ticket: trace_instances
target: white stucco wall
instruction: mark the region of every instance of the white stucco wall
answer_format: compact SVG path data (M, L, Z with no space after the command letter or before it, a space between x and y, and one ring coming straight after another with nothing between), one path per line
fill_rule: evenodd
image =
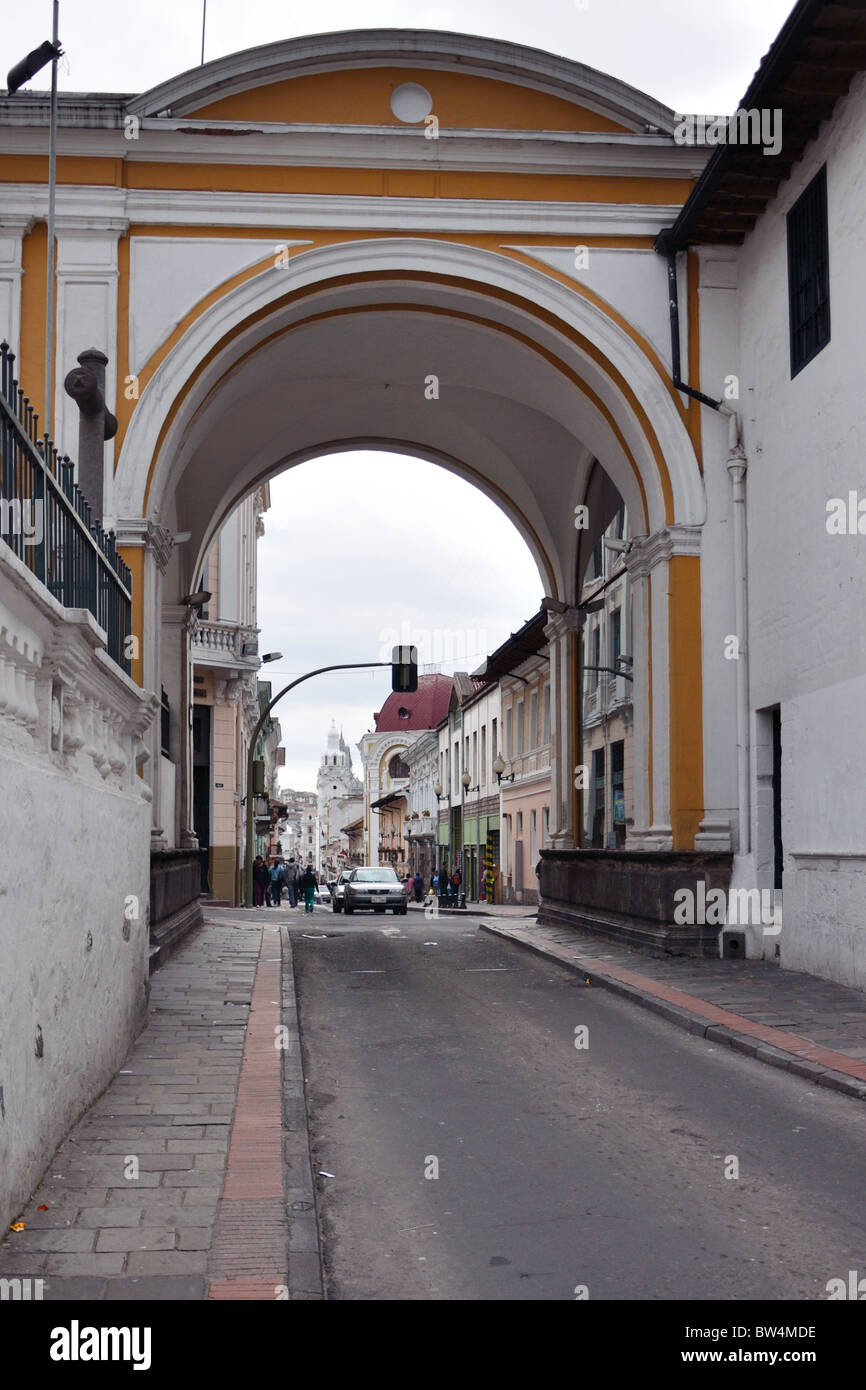
M144 1018L147 995L150 808L146 786L136 771L143 736L156 705L113 665L100 647L100 632L89 614L64 610L33 580L4 544L0 544L0 829L4 869L0 892L0 1220L7 1225L26 1202L65 1133L117 1071ZM48 825L63 827L61 836L48 832Z
M866 987L866 859L863 829L864 696L866 685L866 536L827 534L826 501L856 490L866 498L866 397L862 383L862 295L851 290L862 283L866 202L866 80L860 75L745 243L739 265L741 376L748 471L750 692L753 711L780 706L782 749L783 928L777 940L783 965ZM831 341L792 381L790 372L786 231L786 213L825 161L827 166ZM765 858L767 817L756 823L753 794L753 827L757 828L756 859Z

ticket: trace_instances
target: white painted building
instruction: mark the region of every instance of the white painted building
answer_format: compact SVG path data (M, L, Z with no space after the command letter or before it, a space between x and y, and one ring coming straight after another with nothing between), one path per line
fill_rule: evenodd
M774 189L751 207L748 221L734 223L742 241L723 236L748 152L735 152L703 199L687 206L677 238L699 243L702 383L718 386L733 372L743 429L742 452L707 478L708 489L724 493L744 479L743 526L746 539L737 574L748 602L745 624L713 621L704 676L705 701L737 703L741 713L740 819L735 883L782 891L782 923L747 925L748 952L862 988L866 986L866 717L866 415L862 376L866 130L866 76L858 74L841 100L821 95L821 62L798 53L815 94L796 124L784 113L791 155L764 161ZM750 104L776 106L769 84Z
M634 752L633 731L630 586L623 555L629 539L628 517L623 506L595 545L581 595L587 614L582 636L582 763L583 792L582 843L587 846L624 848L633 816Z
M202 861L202 886L216 901L233 904L243 900L246 821L244 804L249 744L261 711L256 676L261 667L256 616L257 542L264 532L264 515L271 502L267 485L248 495L230 515L210 548L199 586L212 596L189 623L193 689L193 736L192 763L193 825ZM181 745L179 715L175 709L167 748L162 751L161 793L165 808L161 830L168 849L178 844L174 790ZM275 791L275 760L271 758L269 791ZM273 744L273 727L267 736Z
M438 844L439 803L435 789L439 784L439 732L434 729L424 734L405 751L404 760L409 768L408 831L410 866L413 873L421 873L426 890L438 862L437 850Z

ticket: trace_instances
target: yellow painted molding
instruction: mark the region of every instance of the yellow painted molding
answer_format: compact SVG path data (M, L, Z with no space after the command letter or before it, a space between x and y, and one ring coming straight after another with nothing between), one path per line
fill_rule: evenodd
M671 556L668 562L669 701L670 713L670 822L673 833L673 849L694 849L694 841L704 814L703 798L702 675L700 569L699 556Z

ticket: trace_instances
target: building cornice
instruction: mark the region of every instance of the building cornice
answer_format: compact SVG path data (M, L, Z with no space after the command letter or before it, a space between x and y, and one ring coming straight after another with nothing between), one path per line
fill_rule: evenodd
M604 236L653 237L675 217L680 205L667 203L587 202L494 199L355 196L308 194L234 193L176 189L123 189L84 185L57 188L58 229L86 227L93 235L106 231L116 235L130 224L206 228L223 237L227 228L272 228L278 232L319 228L395 231L459 232L490 232L507 237L524 234L566 237L572 251L575 237ZM24 216L44 221L48 208L48 188L40 183L5 186L0 225L17 225ZM587 170L597 177L599 169Z
M123 129L59 128L58 156L69 158L102 158L131 165L135 163L189 165L236 164L241 144L244 165L318 167L495 172L697 180L706 163L708 151L700 145L677 145L667 136L594 132L470 129L440 128L438 140L423 139L423 130L412 127L197 121L144 119L135 144L124 138ZM0 99L0 155L44 155L45 130L41 125L23 124L23 111L6 120Z
M700 555L701 543L701 528L692 526L672 525L648 537L636 539L623 561L631 579L640 579L649 574L658 564L675 556L696 557Z
M146 518L135 518L116 521L114 529L118 546L127 547L144 547L152 553L161 572L165 574L174 544L174 534L166 528Z

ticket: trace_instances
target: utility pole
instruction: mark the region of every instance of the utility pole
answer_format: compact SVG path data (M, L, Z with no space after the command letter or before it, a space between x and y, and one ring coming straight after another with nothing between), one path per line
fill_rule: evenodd
M299 677L290 683L274 696L260 717L251 736L249 747L247 765L245 875L245 906L250 909L253 905L254 820L253 790L254 764L257 741L273 707L290 691L302 683L317 675L333 671L352 669L369 669L373 667L394 665L390 662L364 662L332 665L317 669Z
M52 42L55 52L51 64L51 93L49 147L49 193L47 235L46 302L46 357L44 434L51 435L53 425L54 355L55 269L55 222L56 166L57 92L57 66L60 49L59 40L59 0L53 0L53 19ZM102 517L101 505L98 513Z

